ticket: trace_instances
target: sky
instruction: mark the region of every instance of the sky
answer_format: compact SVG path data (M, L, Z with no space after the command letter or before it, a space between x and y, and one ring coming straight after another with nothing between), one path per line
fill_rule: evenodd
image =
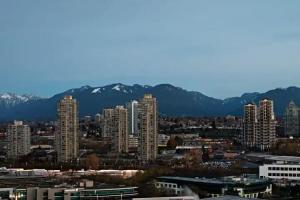
M300 1L296 0L283 1L279 0L225 0L97 0L53 0L49 1L29 0L2 0L0 4L0 92L28 93L48 97L68 89L85 85L100 86L114 83L155 85L163 83L169 83L190 90L198 91L212 97L223 98L241 95L246 92L262 92L279 87L300 86Z

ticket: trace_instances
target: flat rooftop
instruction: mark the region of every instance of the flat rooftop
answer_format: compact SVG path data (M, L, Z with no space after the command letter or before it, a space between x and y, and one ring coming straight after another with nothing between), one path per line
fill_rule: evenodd
M300 165L300 157L294 156L280 156L267 154L261 153L250 153L245 156L249 157L253 157L262 159L272 161L280 161L294 163L299 163Z
M208 198L200 199L203 200L247 200L247 199L249 200L249 198L245 198L234 196L232 196L228 195L230 196L225 195L225 196L216 197Z
M251 184L264 183L268 181L264 179L254 178L250 176L251 177L239 177L231 176L219 178L203 178L205 177L197 178L184 177L168 176L157 177L158 180L175 181L180 181L194 183L201 183L221 185L226 185L243 184L247 185Z

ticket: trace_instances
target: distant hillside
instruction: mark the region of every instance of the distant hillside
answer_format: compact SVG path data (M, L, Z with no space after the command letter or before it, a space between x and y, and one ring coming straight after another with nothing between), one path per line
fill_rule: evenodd
M154 86L139 85L137 84L130 86L119 83L100 87L96 87L84 86L80 88L72 89L66 91L49 98L42 98L26 95L4 94L0 95L0 120L11 120L15 119L26 120L52 120L56 118L56 110L57 102L65 95L71 95L79 101L79 108L80 116L91 115L101 112L103 108L108 108L117 105L122 105L131 100L138 100L146 93L152 93L158 100L158 105L160 114L171 116L214 116L237 115L241 115L243 111L243 105L248 102L253 102L257 103L260 99L268 97L274 100L275 110L276 115L282 115L286 106L290 100L294 100L300 106L300 88L295 87L291 87L284 89L277 89L269 91L265 93L246 93L240 97L228 98L224 100L209 97L199 92L185 90L181 88L168 84L162 84Z

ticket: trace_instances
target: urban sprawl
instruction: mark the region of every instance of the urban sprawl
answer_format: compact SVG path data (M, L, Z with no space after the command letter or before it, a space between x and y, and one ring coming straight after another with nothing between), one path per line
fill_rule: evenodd
M287 106L285 115L281 117L276 117L272 99L261 99L258 104L252 103L245 104L243 117L234 116L218 117L168 117L159 114L159 101L150 94L146 94L140 99L129 102L125 105L119 105L113 108L107 108L94 116L86 116L79 119L79 102L71 96L65 96L57 104L57 121L20 121L16 120L12 123L0 123L0 157L2 165L0 169L0 199L48 200L107 199L161 199L166 200L225 199L281 199L285 198L294 199L300 198L300 118L300 110L292 100Z

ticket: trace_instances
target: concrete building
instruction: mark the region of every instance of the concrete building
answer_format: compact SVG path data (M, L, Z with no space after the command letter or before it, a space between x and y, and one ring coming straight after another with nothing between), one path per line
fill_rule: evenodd
M115 153L127 153L128 151L128 116L127 109L126 109L122 106L116 106L116 107L113 111L113 117L112 115L113 121L113 134L112 132L113 138L113 148Z
M258 130L256 140L256 145L259 149L264 150L268 150L275 141L276 131L276 124L274 111L273 104L273 100L264 99L259 102L258 117Z
M113 117L114 109L104 109L103 112L102 117L103 115L103 124L102 133L102 137L112 137L113 127Z
M299 181L300 179L300 164L281 164L276 163L272 164L264 164L264 165L259 167L259 176L262 178L278 179L295 180Z
M8 125L7 132L8 141L7 150L8 150L7 155L9 159L17 159L21 156L22 156L26 155L30 153L30 147L31 143L30 139L31 135L30 128L28 125L24 125L22 121L14 121L14 124L12 124Z
M300 132L300 116L299 118L300 112L299 108L292 100L287 107L285 113L284 120L285 124L285 135L288 136L299 136Z
M136 153L138 150L139 140L138 136L134 135L129 135L128 142L128 148L130 153Z
M250 175L246 176L237 177L233 176L218 178L210 178L212 179L204 178L200 178L180 177L168 176L158 177L155 183L156 188L166 190L171 193L175 195L184 195L185 190L187 186L194 186L200 188L207 193L212 197L218 197L229 194L235 194L240 197L247 198L257 198L261 194L272 194L272 183L267 179L255 177Z
M251 104L246 104L244 107L243 127L243 132L242 137L243 135L242 141L244 146L247 147L254 147L257 135L257 127L258 123L257 114L257 107L255 104L249 103Z
M137 122L138 118L138 102L136 101L130 101L126 106L126 107L128 111L128 134L131 135L137 135L138 126Z
M59 162L68 162L73 160L77 158L78 157L79 145L79 129L77 105L77 101L70 96L66 96L58 102L58 130L56 133L56 145L57 157Z
M139 156L140 160L145 161L155 160L157 156L157 139L158 135L157 124L157 105L156 98L152 97L152 95L151 94L147 94L139 101L138 106L138 124L139 146Z
M123 199L131 198L138 195L137 187L110 188L52 188L31 187L26 189L14 188L0 188L0 199L11 200L19 199L24 200L45 200L43 199L52 200L63 200L86 199Z
M267 154L259 153L248 153L250 154L246 154L247 161L248 160L249 160L253 162L264 163L262 166L259 166L259 174L260 178L268 178L276 180L281 180L299 181L300 179L300 157L294 156L280 156Z
M290 164L294 165L295 164L299 164L300 166L300 157L296 156L281 156L273 155L262 153L248 153L250 154L246 154L246 158L251 161L254 162L270 163L283 164Z

